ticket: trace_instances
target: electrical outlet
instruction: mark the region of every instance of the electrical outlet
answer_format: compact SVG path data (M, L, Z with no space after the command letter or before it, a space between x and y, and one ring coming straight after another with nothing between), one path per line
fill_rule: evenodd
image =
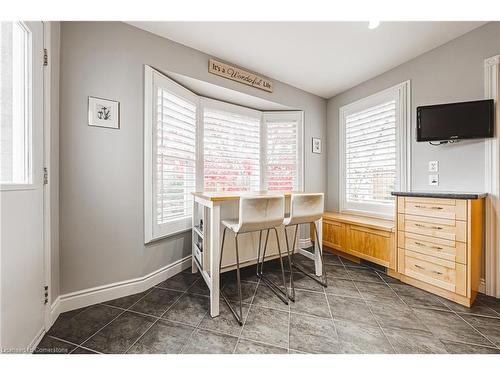
M439 166L439 162L437 161L429 161L428 166L428 171L431 172L438 172Z
M439 184L439 175L437 174L431 174L433 175L429 175L429 185L432 186L438 186Z

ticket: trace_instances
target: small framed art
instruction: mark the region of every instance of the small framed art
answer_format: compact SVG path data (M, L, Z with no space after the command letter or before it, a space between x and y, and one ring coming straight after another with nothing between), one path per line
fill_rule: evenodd
M118 129L120 128L120 105L118 101L114 101L101 98L94 97L88 96L88 125L91 126L103 127L107 128Z
M322 152L322 148L321 139L319 138L312 138L312 152L315 153L319 154Z

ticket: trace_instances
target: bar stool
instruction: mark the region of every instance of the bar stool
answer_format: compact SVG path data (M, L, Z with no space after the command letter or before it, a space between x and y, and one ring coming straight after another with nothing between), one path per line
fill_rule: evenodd
M286 285L280 246L276 227L283 224L284 216L284 196L244 196L240 198L239 207L239 218L235 219L221 220L224 227L220 258L219 273L221 269L226 232L227 228L235 234L236 269L237 283L239 298L239 315L235 310L222 290L220 293L226 303L240 325L243 325L242 316L242 298L239 257L238 240L238 236L241 234L260 231L259 248L257 270L259 266L260 251L262 231L267 230L265 249L267 246L267 239L269 234L269 230L274 229L276 234L281 264L283 283L287 298L286 303L288 303L288 293Z
M315 221L319 220L323 216L324 210L324 193L306 193L302 194L291 194L290 215L284 219L285 233L287 252L292 254L292 265L299 271L317 282L322 286L327 287L327 277L326 272L323 268L322 275L322 280L312 276L298 265L293 262L294 253L296 242L298 228L300 224L313 224L316 238L314 246L318 245L321 263L323 266L323 251L322 246L317 239L318 239L318 232ZM287 228L291 227L295 226L294 236L292 249L289 248L288 233ZM295 297L295 292L293 282L293 275L291 272L290 277L290 281L292 292L292 301Z

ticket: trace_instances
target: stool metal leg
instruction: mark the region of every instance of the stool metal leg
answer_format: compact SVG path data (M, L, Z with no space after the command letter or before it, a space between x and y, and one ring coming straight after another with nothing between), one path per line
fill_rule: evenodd
M258 275L275 295L279 297L285 304L288 304L289 298L290 300L288 290L285 279L281 251L278 234L276 228L274 228L276 236L282 274L283 282L283 289L282 289L272 281L265 276L263 272L263 267L265 259L266 249L267 251L267 245L269 234L269 229L267 230L266 239L264 246L263 255L261 264L260 271Z
M238 234L235 232L236 255L237 275L237 283L239 298L239 307L240 313L238 314L235 310L223 291L222 289L219 294L221 295L231 311L240 326L243 325L242 312L242 296L241 283L239 261L238 236ZM221 248L220 260L219 269L220 274L224 246L226 230L228 228L224 228L223 237Z
M258 253L257 260L256 271L256 275L259 276L259 272L260 256L261 251L262 235L262 230L259 231L259 236Z
M295 229L293 245L292 249L290 251L288 236L287 227L286 226L284 227L286 244L289 264L290 274L290 282L291 294L290 298L294 303L295 301L295 292L293 278L293 268L292 266L293 262L292 260L294 252L296 241L298 224L297 226L296 224Z
M295 268L302 273L315 281L321 285L325 287L327 287L327 280L326 271L322 266L323 272L321 277L323 279L319 281L318 277L310 275L310 273L306 271L299 266L294 262L293 263L293 267ZM321 264L323 265L324 264L323 259L323 253L321 245L319 244L317 240L316 240L314 244L315 247L317 242L318 244L318 248L319 248ZM313 222L315 233L316 239L318 238L318 234L316 226L317 225Z

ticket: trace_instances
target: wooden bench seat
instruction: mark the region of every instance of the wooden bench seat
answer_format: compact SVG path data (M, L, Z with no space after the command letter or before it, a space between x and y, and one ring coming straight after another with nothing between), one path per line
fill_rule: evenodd
M394 271L396 270L396 255L395 236L396 228L394 220L381 219L355 215L332 212L325 212L323 216L323 246L351 256L359 259L363 259L383 266ZM311 238L315 238L312 233Z

